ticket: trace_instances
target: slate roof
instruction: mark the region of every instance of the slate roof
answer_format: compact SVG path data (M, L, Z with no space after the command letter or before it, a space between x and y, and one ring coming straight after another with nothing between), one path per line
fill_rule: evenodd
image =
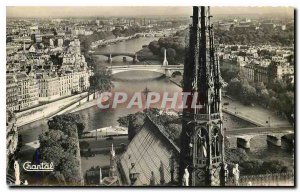
M175 167L174 176L175 181L177 177L177 172L178 162L170 159L177 159L179 152L179 148L161 131L162 129L157 125L147 116L145 122L142 128L135 136L129 144L127 149L125 153L121 155L118 164L122 180L129 184L130 184L129 171L131 167L131 163L135 164L132 172L140 173L134 185L140 186L143 185L149 185L152 171L154 172L155 184L159 186L161 178L161 173L160 169L163 168L164 175L164 179L166 184L171 181L171 167ZM174 166L170 165L173 164Z

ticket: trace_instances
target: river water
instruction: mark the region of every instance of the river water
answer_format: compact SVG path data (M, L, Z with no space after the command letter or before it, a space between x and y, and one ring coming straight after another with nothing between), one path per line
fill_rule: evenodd
M149 90L161 93L166 92L170 93L175 92L180 92L181 88L171 82L160 74L155 72L139 71L134 71L130 72L125 72L116 74L117 80L114 81L114 87L112 92L121 91L125 92L130 95L136 92L142 92L147 87ZM117 119L121 116L123 116L143 110L136 107L128 109L124 104L114 109L110 109L102 110L98 108L98 106L91 107L77 112L76 113L80 115L86 125L86 131L114 125L118 125ZM249 156L258 158L264 160L281 160L287 163L287 165L292 165L292 154L279 149L273 150L268 149L266 140L266 136L259 136L251 141L251 151L249 152ZM143 37L122 42L105 47L98 48L98 51L105 53L121 52L134 53L140 50L143 45L147 45L152 41L158 39L154 37ZM48 130L47 119L44 119L22 126L23 131L20 131L24 143L35 141L42 132ZM127 63L123 63L123 56L114 57L111 64L107 63L107 57L103 56L96 56L97 62L99 66L120 65L127 65L132 63L132 58L127 58ZM226 118L230 120L225 123L224 127L229 127L237 122L232 121L230 117ZM230 142L232 146L236 146L236 139L231 137ZM239 129L244 127L247 125L240 124ZM155 64L159 64L159 62L151 61ZM143 101L145 100L145 96L142 97Z

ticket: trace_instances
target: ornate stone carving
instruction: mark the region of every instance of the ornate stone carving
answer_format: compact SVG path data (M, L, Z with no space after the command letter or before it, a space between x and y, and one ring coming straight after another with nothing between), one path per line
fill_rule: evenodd
M239 186L239 180L240 172L238 166L238 164L235 164L235 166L232 171L233 175L234 183L236 186Z
M183 177L182 186L189 186L189 172L187 168L185 168Z
M18 161L15 161L14 164L15 178L15 185L20 185L21 184L20 179L20 172L19 165Z

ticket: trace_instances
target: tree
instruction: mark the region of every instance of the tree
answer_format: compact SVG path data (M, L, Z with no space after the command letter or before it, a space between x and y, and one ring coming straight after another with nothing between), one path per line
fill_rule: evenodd
M143 113L139 112L138 112L134 114L130 114L129 116L128 133L128 139L131 140L132 140L135 135L140 131L144 123L144 119L145 117Z
M78 130L81 129L77 127L83 126L84 127L78 115L69 114L67 115L61 115L53 117L53 119L48 121L49 131L44 133L39 136L40 146L37 150L41 160L47 162L53 162L55 171L59 171L63 176L63 177L68 184L76 184L81 183L80 158L80 154L78 144Z
M232 80L234 78L236 78L239 71L239 68L237 67L229 66L225 66L225 64L222 64L221 67L221 75L223 79L227 82L231 82L229 81Z
M118 28L115 29L111 32L117 37L123 36L122 35L121 30Z
M41 145L41 146L38 150L39 155L41 160L45 162L53 162L56 168L56 170L59 170L61 163L62 158L66 155L66 154L62 146L56 145L49 146L45 146Z
M274 90L277 94L285 92L285 91L287 87L286 81L285 83L283 80L279 79L275 79L272 84L271 86L272 90Z
M46 181L48 185L55 185L64 186L66 185L66 181L65 180L64 175L63 175L58 171L53 171L48 174L46 178L47 178Z
M267 88L266 87L263 82L259 82L257 83L256 83L255 87L258 93L259 93L263 90Z
M171 48L168 48L166 52L167 52L167 56L168 60L170 63L170 64L174 64L176 56L176 52L175 49Z
M169 123L165 128L165 130L168 134L170 139L174 141L179 147L180 144L180 138L182 127L182 125L181 124Z
M276 161L272 161L264 162L262 163L261 168L260 167L262 173L280 173L287 172L287 168L288 167L284 166L284 163L280 161L274 160Z
M270 97L269 93L267 89L264 89L260 91L260 95L262 103L266 106L270 105L269 104Z
M158 41L154 41L150 42L149 46L148 46L150 50L151 50L154 55L158 55L160 50L160 45L159 47Z
M274 97L271 97L269 105L271 109L278 110L278 107L279 103L276 97L272 96Z
M235 78L231 80L228 85L227 88L228 93L232 95L239 95L241 88L241 84L238 78Z
M290 92L283 93L279 95L279 96L278 103L279 101L278 107L280 108L278 108L280 112L284 113L285 115L289 117L293 112L294 110L294 93L289 91Z
M248 160L249 157L248 156L245 150L240 148L229 148L229 146L228 145L231 145L229 144L225 145L225 161L228 163L234 164L236 163L240 163ZM228 143L230 141L226 142Z
M96 90L99 94L106 91L110 91L113 86L112 79L112 77L111 70L107 70L106 68L101 68L95 72L93 76L91 76L89 80L90 82L90 90L92 90L94 94L94 99L95 97Z
M240 164L241 169L242 167L241 172L241 174L246 175L255 175L263 173L261 171L261 170L263 163L263 161L257 160L253 160L249 161L245 161L241 163Z
M81 141L79 144L80 148L83 149L88 149L90 145L89 144L87 141Z
M65 115L61 115L53 117L53 119L49 121L48 122L49 129L60 130L70 137L79 137L78 130L78 126L81 132L82 132L84 128L83 122L81 120L79 115L77 114L63 114Z
M71 184L77 185L81 182L81 178L80 165L79 159L75 158L74 159L74 155L67 153L62 159L61 167L61 172L64 176L67 182Z
M120 126L127 127L128 127L129 123L129 116L122 116L124 117L119 117L117 121L118 122Z
M255 88L246 83L245 82L242 86L242 89L240 94L240 98L243 103L247 105L249 105L253 103L254 100L255 102L256 96L256 92Z

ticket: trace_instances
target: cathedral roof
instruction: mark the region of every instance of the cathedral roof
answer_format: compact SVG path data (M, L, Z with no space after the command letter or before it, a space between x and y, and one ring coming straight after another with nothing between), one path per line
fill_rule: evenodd
M138 177L134 185L149 185L152 174L150 173L153 172L154 173L155 183L159 185L162 177L166 184L171 182L171 173L172 167L177 168L177 162L175 162L175 157L179 155L179 149L162 131L161 127L155 123L147 116L145 122L141 130L137 133L128 146L127 150L120 158L119 164L121 171L121 176L129 185L130 181L129 176L129 171L131 168L131 173L138 173ZM174 179L178 178L176 169L174 172ZM133 163L134 167L132 168Z

